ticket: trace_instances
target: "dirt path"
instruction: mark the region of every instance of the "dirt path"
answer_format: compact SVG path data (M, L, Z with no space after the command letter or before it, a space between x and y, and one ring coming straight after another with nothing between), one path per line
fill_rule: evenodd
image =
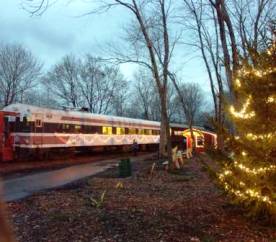
M3 182L3 195L5 201L11 201L23 198L37 192L62 186L67 184L89 176L94 175L107 169L117 164L118 162L118 158L114 159L100 161L87 164L76 165L56 170L45 172L39 172L35 174L9 179L5 179ZM134 160L139 160L147 158L153 156L151 154L131 158Z
M111 159L127 157L134 155L130 152L126 152L120 153L112 151L107 154L103 153L71 154L64 154L59 156L54 159L46 160L40 160L20 161L0 162L0 177L7 178L12 178L19 177L23 175L27 175L32 174L39 172L46 171L68 167L74 165L84 164ZM138 155L143 155L151 152L139 152Z

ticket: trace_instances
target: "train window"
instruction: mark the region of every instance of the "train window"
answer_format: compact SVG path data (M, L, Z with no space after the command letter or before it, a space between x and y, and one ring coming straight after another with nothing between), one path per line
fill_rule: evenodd
M35 127L42 127L42 121L40 119L36 119L35 122Z
M27 117L23 117L23 121L21 127L21 131L26 132L30 132L31 130L31 124L28 120Z
M143 135L145 133L143 129L138 129L138 133L139 135Z
M102 127L100 126L93 126L91 127L92 133L97 134L102 134Z
M83 132L87 134L102 134L102 127L100 126L90 126L86 125L88 126L83 126Z
M129 128L129 134L136 134L136 129L134 128Z
M65 132L69 130L70 129L70 125L68 124L62 124L62 130Z
M152 133L153 131L153 135L160 135L160 130L153 130Z
M75 125L75 132L79 133L80 131L81 133L81 126L79 125Z
M178 136L182 136L183 135L183 131L174 131L174 135Z
M108 135L112 135L112 127L102 127L102 134Z
M23 117L23 123L25 126L29 125L29 123L27 119L27 117Z
M125 133L125 128L119 127L117 127L116 130L116 134L119 135L124 135Z
M203 147L204 145L204 136L196 136L196 147Z

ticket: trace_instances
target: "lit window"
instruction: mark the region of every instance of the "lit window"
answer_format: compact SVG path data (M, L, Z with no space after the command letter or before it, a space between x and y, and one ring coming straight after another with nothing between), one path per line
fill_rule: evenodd
M68 124L63 124L62 127L64 129L69 129L70 127L70 125Z
M204 145L204 136L196 136L196 147L203 147Z
M75 130L76 132L80 132L81 130L81 126L79 125L75 125Z
M174 135L178 136L182 136L183 135L183 131L174 131Z
M160 131L158 130L154 130L152 131L153 135L159 135L160 133Z
M136 134L136 129L134 128L129 128L129 134Z
M125 134L125 128L119 127L116 128L116 133L117 135L121 135Z
M35 122L35 126L38 127L42 127L42 121L40 119L36 119Z
M112 127L102 127L102 134L108 135L112 135Z
M147 130L149 129L145 130L145 134L148 135L152 135L152 130Z
M144 134L144 130L143 129L139 129L138 132L139 135L143 135Z

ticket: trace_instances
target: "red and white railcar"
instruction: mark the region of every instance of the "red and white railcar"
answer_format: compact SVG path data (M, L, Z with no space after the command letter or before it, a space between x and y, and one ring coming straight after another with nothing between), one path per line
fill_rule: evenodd
M93 114L86 112L63 110L56 110L28 105L22 104L11 104L0 111L0 160L5 161L11 160L19 153L28 153L34 151L41 150L74 148L95 147L115 147L128 146L132 145L134 140L141 146L158 145L160 136L160 122L103 115ZM188 128L185 125L171 124L171 131L174 142L178 142L183 149L191 147L189 135L185 130ZM195 129L196 145L199 151L203 151L206 144L215 146L216 142L216 135L201 128Z

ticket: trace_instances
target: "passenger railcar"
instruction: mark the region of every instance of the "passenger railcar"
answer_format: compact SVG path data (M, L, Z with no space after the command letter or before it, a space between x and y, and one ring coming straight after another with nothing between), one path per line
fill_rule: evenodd
M40 151L49 151L50 149L61 150L73 148L76 149L93 149L105 147L118 147L122 148L131 146L135 140L141 148L152 148L157 149L160 136L160 123L153 121L135 119L103 115L92 114L87 112L64 110L56 110L28 105L22 104L11 104L0 111L0 142L0 160L5 161L12 160L16 157ZM173 139L173 143L184 149L190 147L190 142L189 134L184 132L188 128L183 125L171 124L171 132ZM199 151L203 151L206 144L209 143L214 146L216 142L216 135L199 128L196 131L196 146Z

